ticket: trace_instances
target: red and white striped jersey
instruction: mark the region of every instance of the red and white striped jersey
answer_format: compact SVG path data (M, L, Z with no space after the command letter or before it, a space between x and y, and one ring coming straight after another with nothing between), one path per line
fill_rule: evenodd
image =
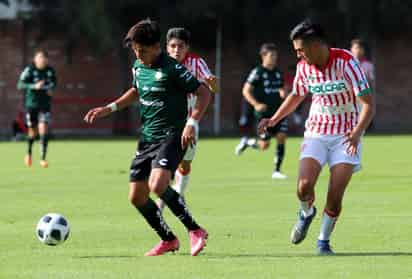
M309 65L306 61L302 60L298 63L293 85L293 89L292 94L302 96L312 92L312 102L308 118L305 125L305 136L328 135L340 135L352 131L358 122L359 112L359 108L357 104L356 96L361 96L370 93L370 88L366 77L359 64L358 60L354 58L350 52L343 49L331 48L329 59L326 66L320 69L313 65Z
M206 63L204 59L197 55L192 53L188 53L181 63L182 64L201 82L205 82L205 80L212 76L212 74ZM196 103L196 96L193 94L189 94L188 97L188 112L189 118L193 109Z

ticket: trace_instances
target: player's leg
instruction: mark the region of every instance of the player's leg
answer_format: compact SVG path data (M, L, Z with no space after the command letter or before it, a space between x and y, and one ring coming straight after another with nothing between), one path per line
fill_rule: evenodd
M29 110L26 114L26 124L28 128L27 141L27 152L24 159L26 166L30 167L32 164L32 147L36 137L37 137L38 132L37 128L38 118L38 114L37 112L33 110Z
M148 180L151 170L150 148L149 150L139 147L139 151L133 160L130 168L129 199L131 203L139 212L143 216L147 222L155 231L162 240L155 247L144 255L153 256L161 255L167 252L174 251L179 249L179 241L164 220L160 210L155 203L149 196L150 191L148 184Z
M175 184L173 185L173 189L175 189L180 195L184 196L184 193L187 189L190 175L191 171L191 165L192 161L190 160L184 160L179 164L178 168L175 173Z
M329 243L330 237L342 208L342 202L344 194L346 188L349 183L353 173L354 165L345 163L341 163L333 166L330 171L330 175L329 186L327 196L327 200L322 219L321 227L317 245L319 254L324 255L333 254L333 252L330 248Z
M312 158L303 158L299 164L299 175L297 189L297 196L300 202L300 209L298 212L298 219L292 231L291 236L291 242L294 244L298 244L304 240L305 238L311 223L316 214L316 208L314 207L315 193L314 189L319 175L321 171L322 167L320 163L316 159Z
M248 148L257 149L259 148L257 139L253 137L249 137L249 134L247 130L252 126L253 126L253 107L243 98L242 97L241 106L241 116L239 120L239 124L241 132L243 135L238 145L236 146L235 151L235 155L240 155Z
M194 257L206 246L207 232L197 224L188 209L182 196L173 189L170 184L172 174L177 168L185 153L181 146L181 138L179 134L170 138L163 143L157 155L152 164L152 169L149 180L149 187L151 191L157 194L159 198L161 198L171 211L184 225L188 229L191 241L191 253Z
M325 142L320 138L305 138L301 146L301 152L299 166L299 173L297 189L297 195L300 202L300 209L298 213L298 219L291 233L291 241L293 244L297 244L303 241L306 235L312 221L316 214L316 208L314 207L315 193L314 189L323 165L326 163L328 150Z
M40 140L41 148L41 158L40 165L45 168L48 167L48 163L46 159L49 137L49 129L48 125L49 121L49 113L47 112L45 113L40 113L40 117L38 127Z
M284 159L285 153L285 145L287 137L287 134L283 132L280 132L276 134L277 145L276 148L276 153L274 163L275 161L275 166L274 170L272 174L272 178L277 179L283 179L287 178L287 176L281 173L281 166Z

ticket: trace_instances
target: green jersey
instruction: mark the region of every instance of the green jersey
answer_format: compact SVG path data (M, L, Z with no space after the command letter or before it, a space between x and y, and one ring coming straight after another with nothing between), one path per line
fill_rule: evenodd
M142 127L141 132L141 142L158 142L165 138L173 133L178 133L182 131L185 125L187 118L187 94L193 92L200 86L200 82L183 66L174 59L163 53L161 53L156 62L149 67L144 65L137 60L133 67L133 85L138 91L140 98L140 115Z
M38 109L45 110L49 111L51 107L51 96L47 93L56 87L57 81L56 74L53 68L48 66L44 69L38 69L33 65L28 65L24 70L20 76L17 86L19 90L25 90L25 107L28 109ZM44 83L41 89L35 89L35 84L43 79Z
M283 73L276 68L272 70L267 69L260 65L251 71L246 81L251 84L254 88L253 93L254 98L260 103L267 105L267 110L264 112L259 112L255 111L255 116L259 119L265 117L269 117L273 115L282 103L282 99L279 91L284 85Z

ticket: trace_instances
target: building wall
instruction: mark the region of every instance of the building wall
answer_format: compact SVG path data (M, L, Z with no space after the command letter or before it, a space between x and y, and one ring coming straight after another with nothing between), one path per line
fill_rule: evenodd
M53 132L58 135L95 135L100 134L109 135L119 132L134 133L138 130L137 112L134 108L127 112L100 121L91 127L85 124L82 118L89 108L109 102L121 93L123 87L119 59L114 51L102 56L97 57L86 43L78 43L72 55L71 63L67 64L63 34L56 36L51 37L38 45L48 49L51 63L55 68L58 74L58 84L53 102ZM374 123L376 131L389 132L401 132L412 131L412 101L409 97L412 93L412 79L408 78L411 73L412 56L408 55L408 42L400 39L389 41L378 41L374 50L376 62L377 88L377 115ZM0 114L0 136L7 136L11 135L11 124L19 112L23 110L23 93L16 90L16 83L21 72L30 60L35 46L35 34L25 33L21 21L0 21L0 35L1 39L0 50L0 100L2 107ZM253 55L245 55L246 52L255 51L247 47L238 47L225 43L222 55L221 122L222 134L234 134L238 132L239 108L242 84L246 75L254 65ZM289 65L293 65L296 61L290 45L286 44L280 46L280 65L283 70L287 70ZM213 127L213 105L211 105L202 124L202 131L212 135ZM211 69L214 70L214 52L199 51L205 57Z

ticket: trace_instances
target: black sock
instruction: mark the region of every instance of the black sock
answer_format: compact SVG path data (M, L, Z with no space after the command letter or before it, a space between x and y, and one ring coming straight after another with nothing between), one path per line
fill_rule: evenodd
M153 228L163 241L170 241L176 239L176 237L171 230L164 220L162 214L160 210L152 199L149 198L146 204L140 207L135 206L138 210L146 220L149 225Z
M284 158L285 152L285 145L283 144L278 144L276 150L276 156L275 169L276 171L280 171L280 168Z
M30 155L31 157L32 153L32 147L35 139L30 137L28 137L28 148L27 152L29 156Z
M188 230L196 230L200 228L199 226L194 220L189 212L189 211L182 197L173 189L169 186L168 186L166 190L160 197L170 209L174 215L180 219L180 220Z
M41 152L41 159L44 160L46 159L46 156L48 144L48 135L46 134L44 135L40 135Z

